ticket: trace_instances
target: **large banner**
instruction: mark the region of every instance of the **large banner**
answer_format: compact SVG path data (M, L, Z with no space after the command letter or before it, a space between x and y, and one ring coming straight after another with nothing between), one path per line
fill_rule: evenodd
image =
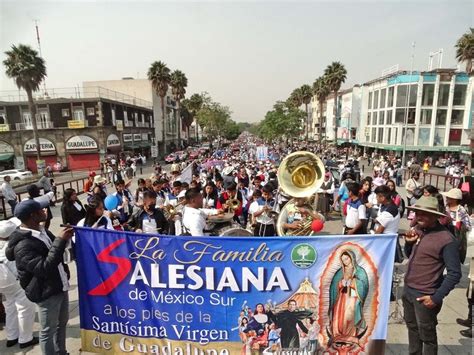
M187 237L157 236L77 227L76 240L82 350L100 353L142 353L167 355L236 354L317 354L383 354L389 315L389 304L396 235L289 237L254 238L250 237Z

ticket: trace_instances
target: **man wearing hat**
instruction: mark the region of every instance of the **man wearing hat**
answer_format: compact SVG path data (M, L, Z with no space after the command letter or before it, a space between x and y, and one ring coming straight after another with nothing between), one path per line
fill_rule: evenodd
M25 292L21 287L17 279L17 270L14 262L7 259L5 253L8 243L8 238L18 227L22 223L18 218L13 218L8 220L0 221L0 292L4 297L3 304L5 308L6 318L5 326L6 330L6 346L11 347L19 343L22 349L36 344L39 342L38 338L33 337L33 326L36 312L34 303L27 299Z
M73 235L73 228L65 228L57 239L51 232L44 229L42 225L47 219L45 208L49 205L49 201L29 199L21 202L16 208L15 215L21 222L20 227L11 234L5 256L11 261L15 260L21 287L25 290L27 298L38 305L40 328L40 345L43 354L67 354L66 347L66 328L69 316L68 308L69 304L68 294L69 286L69 269L63 262L63 255L67 244Z
M456 285L460 281L461 273L459 254L459 243L447 229L439 223L438 218L446 216L438 210L438 200L431 196L423 196L412 206L407 207L415 212L417 225L405 235L405 250L409 259L407 271L405 277L405 285L402 299L403 301L405 319L408 330L409 344L409 354L437 354L438 348L436 328L437 323L437 315L441 309L443 300ZM443 276L444 269L448 272Z

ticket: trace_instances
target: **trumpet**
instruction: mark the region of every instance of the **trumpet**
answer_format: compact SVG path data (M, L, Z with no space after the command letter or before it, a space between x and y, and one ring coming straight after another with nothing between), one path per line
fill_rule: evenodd
M169 220L170 219L176 216L179 212L177 211L177 207L181 205L185 204L185 201L182 201L180 202L174 206L170 204L169 205L165 205L162 207L165 218Z
M225 202L224 207L228 209L229 212L234 212L238 209L240 205L240 201L239 200L235 198L236 199L229 199Z

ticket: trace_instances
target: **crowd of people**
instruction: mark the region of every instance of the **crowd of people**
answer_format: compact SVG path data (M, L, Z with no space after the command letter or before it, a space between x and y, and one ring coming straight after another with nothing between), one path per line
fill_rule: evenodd
M227 148L205 154L193 161L172 164L169 172L158 164L154 165L152 174L147 178L136 178L136 160L109 162L100 173L90 172L83 188L86 198L81 201L78 191L71 188L64 191L61 209L62 223L66 225L132 231L137 233L185 236L219 235L227 228L262 237L280 235L315 235L311 221L341 220L340 229L344 235L367 234L399 234L401 219L408 218L410 227L404 234L404 242L397 246L396 262L409 258L403 297L406 321L409 332L410 353L433 353L437 347L436 329L437 315L444 299L461 279L460 268L466 257L467 234L471 229L473 181L465 168L454 186L444 193L431 185L425 185L419 180L426 169L413 159L404 169L399 158L379 155L365 156L354 151L300 143L289 145L271 145L262 157L258 140L246 134ZM69 262L74 254L73 229L68 227L57 237L49 230L55 193L47 171L39 182L28 187L28 197L19 203L7 177L1 191L16 217L0 223L0 267L6 275L0 284L0 291L5 297L4 305L7 311L7 347L19 344L21 348L39 343L44 354L66 354L65 334L68 317ZM290 153L299 150L316 152L326 167L314 196L293 199L280 185L278 171L281 160ZM241 340L252 348L253 341L263 334L265 341L259 348L272 347L271 340L278 333L279 323L274 321L266 327L256 330L254 337L242 331ZM37 304L41 329L39 339L32 335L33 304ZM473 295L471 286L468 291L469 316L458 323L471 326ZM249 329L245 322L251 321L248 315L239 320L239 327ZM472 338L472 328L461 333ZM407 195L396 190L404 185ZM410 177L404 182L405 169Z

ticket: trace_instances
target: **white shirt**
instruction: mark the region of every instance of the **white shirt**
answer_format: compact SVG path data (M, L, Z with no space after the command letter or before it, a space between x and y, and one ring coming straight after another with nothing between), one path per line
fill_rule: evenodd
M365 205L360 202L360 200L355 204L359 206L356 209L350 202L347 206L347 214L345 222L346 226L347 227L352 229L353 228L362 220L366 219L366 209Z
M52 242L50 238L44 229L40 231L35 230L23 227L20 227L20 229L24 230L32 232L32 236L38 239L44 243L49 250L52 246ZM68 291L70 286L69 283L66 272L65 271L64 266L61 261L58 265L58 269L59 273L63 286L63 291Z
M204 229L206 229L206 219L208 215L216 215L218 210L212 209L198 209L188 206L184 206L183 213L182 224L187 231L193 236L204 236Z
M255 218L256 222L262 224L266 225L270 225L274 224L274 222L273 218L269 217L267 213L263 213L259 216ZM249 213L253 215L263 209L265 205L259 205L257 201L253 201L249 207Z
M384 228L383 234L398 234L398 232L400 221L400 215L398 209L394 204L391 208L393 213L391 213L383 208L379 211L376 220L377 224L379 224L383 226ZM377 226L376 224L376 230Z
M7 201L14 200L16 201L17 200L17 196L12 187L10 183L8 183L5 181L1 186L1 191L3 195Z

